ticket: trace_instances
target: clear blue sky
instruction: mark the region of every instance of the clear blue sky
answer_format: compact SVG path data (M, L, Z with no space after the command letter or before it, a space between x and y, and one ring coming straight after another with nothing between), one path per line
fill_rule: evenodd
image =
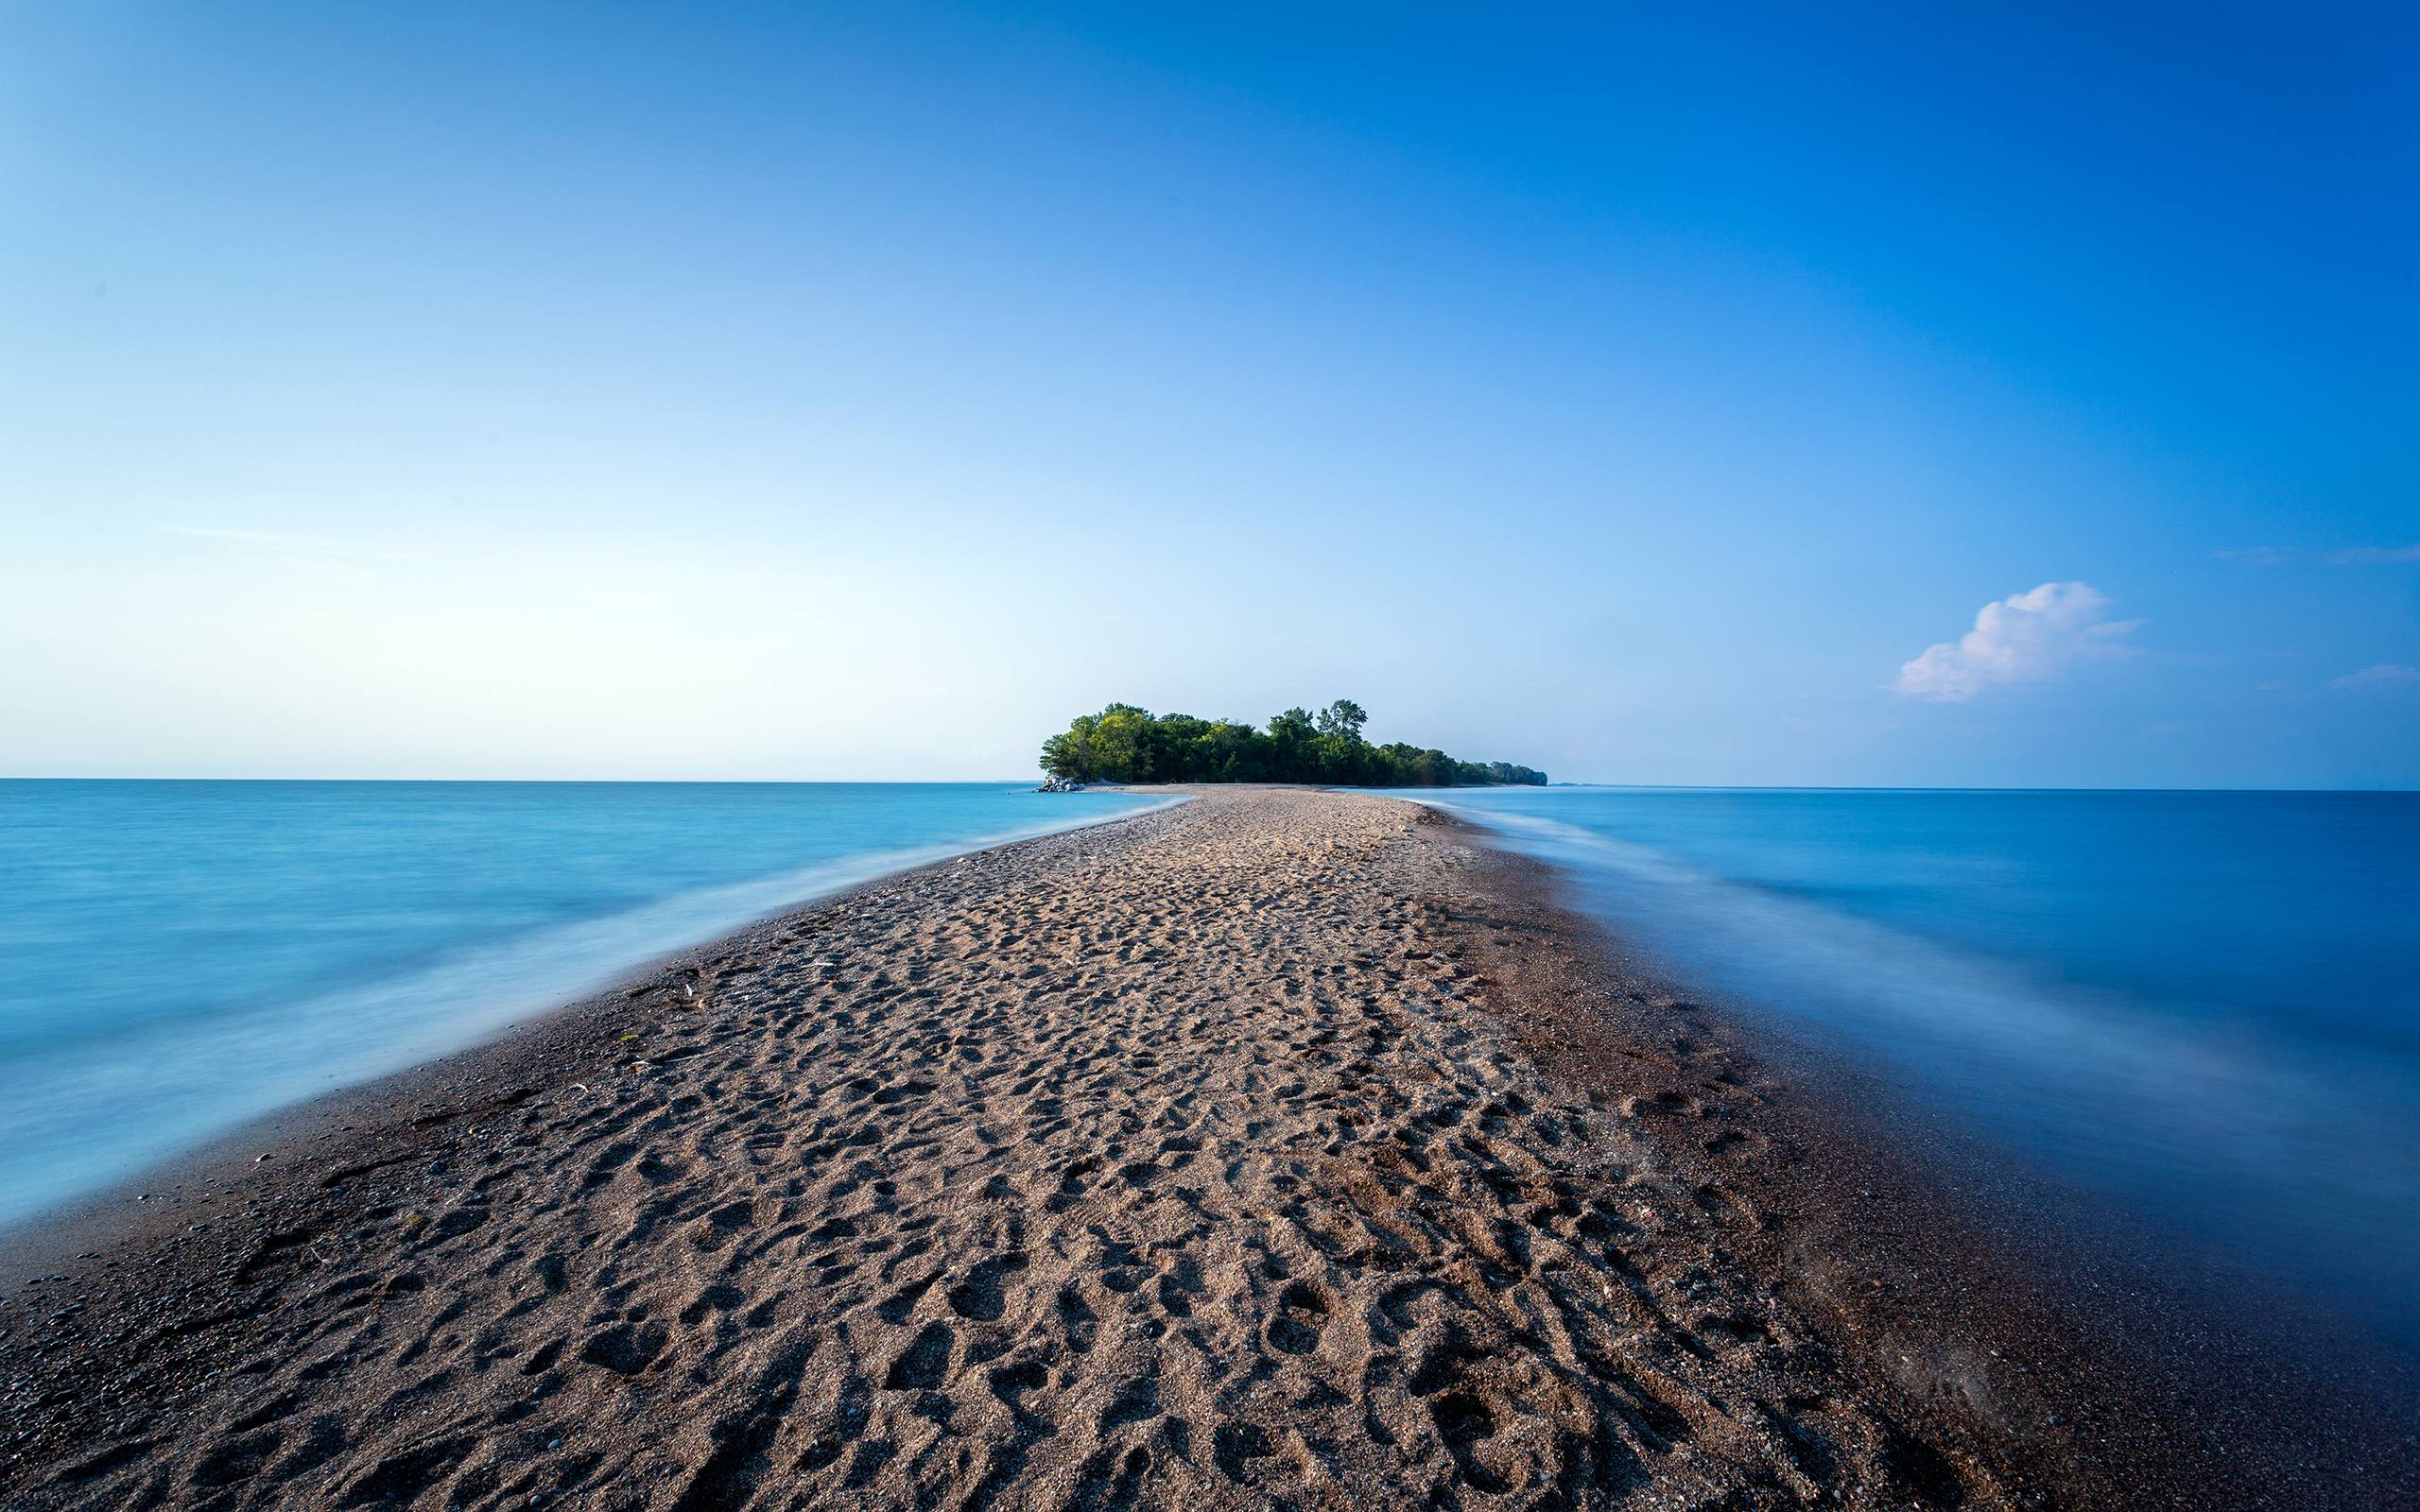
M1600 781L1689 782L2412 785L2420 773L2420 14L2408 8L1846 8L1421 12L1387 8L563 7L99 4L0 7L0 773L848 778L1019 775L1046 730L1106 699L1242 717L1346 694L1372 709L1372 731Z

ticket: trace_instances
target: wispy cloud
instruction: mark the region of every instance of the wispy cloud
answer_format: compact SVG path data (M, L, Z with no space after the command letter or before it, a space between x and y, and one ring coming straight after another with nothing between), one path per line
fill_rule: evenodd
M336 538L272 532L162 524L157 527L164 534L218 541L297 555L397 560L427 559L420 554L401 552Z
M320 550L337 547L341 544L332 539L270 532L228 529L172 524L163 524L158 527L167 534L228 541L284 549Z
M2147 622L2140 620L2115 621L2106 617L2111 599L2083 582L2052 582L1984 606L1977 614L1974 627L1957 642L1936 644L1902 667L1894 688L1900 694L1938 701L1965 702L1992 685L2043 679L2078 658L2119 650L2118 642Z
M2420 685L2420 668L2390 663L2379 663L2330 679L2328 687L2344 691L2358 691Z
M2341 549L2325 554L2323 559L2332 565L2347 565L2420 563L2420 543L2396 547L2382 547L2369 546Z
M2336 566L2420 563L2420 543L2401 546L2358 546L2313 553L2298 553L2270 546L2221 549L2214 554L2220 558L2257 567L2273 567L2300 560L2313 560Z

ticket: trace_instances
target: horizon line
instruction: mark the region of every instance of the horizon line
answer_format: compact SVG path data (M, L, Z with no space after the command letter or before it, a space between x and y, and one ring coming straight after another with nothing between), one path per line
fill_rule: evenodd
M2271 794L2420 794L2420 784L2376 786L2163 785L2049 784L2005 785L1877 783L1704 783L1660 782L1556 782L1541 784L1496 783L1373 788L1347 783L1092 782L1087 787L1285 786L1381 794L1596 789L1635 792L2038 794L2163 794L2245 793ZM126 782L333 783L450 785L995 785L1042 781L1037 775L982 778L719 778L312 776L175 776L108 774L0 774L0 782Z

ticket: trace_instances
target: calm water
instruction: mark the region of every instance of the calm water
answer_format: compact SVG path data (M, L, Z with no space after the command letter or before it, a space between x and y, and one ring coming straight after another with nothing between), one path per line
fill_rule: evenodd
M0 1224L17 1218L279 1106L457 1048L513 1020L580 995L655 955L711 937L788 904L905 865L1155 806L1159 799L1109 794L1037 795L1008 784L653 784L0 781Z
M1785 1038L1854 1056L1912 1100L2054 1179L2090 1188L2223 1264L2292 1286L2359 1323L2420 1343L2420 794L2032 793L1581 789L1454 793L1443 800L1576 876L1580 901L1683 977L1741 1003Z

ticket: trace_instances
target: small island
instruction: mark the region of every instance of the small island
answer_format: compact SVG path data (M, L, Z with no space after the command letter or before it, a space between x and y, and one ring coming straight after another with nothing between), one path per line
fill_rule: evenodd
M1376 747L1362 736L1367 713L1354 700L1338 699L1315 713L1296 706L1271 717L1266 730L1234 719L1205 719L1179 713L1157 715L1132 704L1111 703L1097 714L1080 715L1042 745L1040 766L1055 785L1092 782L1294 782L1372 787L1512 785L1546 785L1546 772L1504 762L1468 762L1400 742Z

